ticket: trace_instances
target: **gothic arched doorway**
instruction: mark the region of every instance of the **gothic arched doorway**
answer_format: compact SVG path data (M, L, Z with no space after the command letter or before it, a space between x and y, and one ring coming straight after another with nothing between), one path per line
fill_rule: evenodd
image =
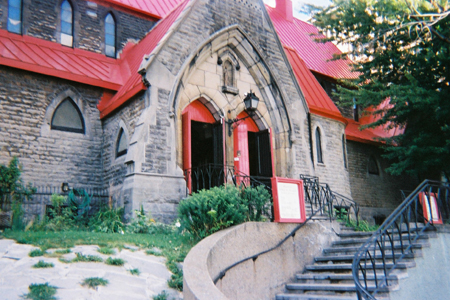
M183 167L188 188L191 193L206 188L210 188L214 186L221 186L224 182L224 177L223 173L224 167L224 149L223 136L224 128L222 122L215 119L212 113L198 99L184 109L182 113L183 139Z

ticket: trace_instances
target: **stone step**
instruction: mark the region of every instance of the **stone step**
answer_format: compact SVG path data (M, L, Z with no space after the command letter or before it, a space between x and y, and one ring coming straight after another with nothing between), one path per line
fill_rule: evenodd
M309 280L324 281L322 280L339 281L353 281L353 277L352 273L338 274L340 273L305 273L303 274L297 274L295 279L302 281ZM392 274L387 277L389 282L397 282L400 277L396 274ZM367 274L366 280L372 281L375 280L374 274ZM384 278L384 274L380 273L381 274L377 274L377 280L379 281ZM363 280L362 274L359 280Z
M359 250L360 246L354 246L350 247L337 247L325 248L322 252L326 254L333 253L354 253ZM419 242L419 243L413 243L411 249L422 249L422 247L428 247L431 245L428 243L424 243ZM394 250L401 250L402 246L399 244L395 244L394 246ZM403 245L403 249L404 249L408 246Z
M358 300L357 296L355 295L323 295L303 294L280 294L276 295L276 300ZM386 298L377 296L377 300L387 300L390 298Z
M325 264L317 265L319 264L312 265L308 265L304 268L308 271L347 271L352 270L352 264L348 263L344 263L340 264ZM416 264L414 260L409 262L401 262L396 264L396 269L404 269L408 268L415 267ZM385 267L381 264L375 264L375 268L378 269L382 269ZM392 268L393 264L392 263L388 263L384 266L388 269Z
M362 244L366 242L367 240L367 238L347 238L349 239L344 239L337 241L334 242L330 245L333 246L347 245L354 244ZM418 237L418 240L427 240L431 237L427 234L423 234ZM402 241L408 242L408 236L406 234L402 235ZM400 241L400 237L398 235L394 235L393 240L396 241Z
M356 292L355 284L320 284L298 283L288 283L285 287L289 290L314 291L323 291L344 292ZM397 285L393 285L388 287L382 287L378 288L378 292L388 292L397 288ZM376 289L375 285L368 285L367 290L369 291L373 291Z
M315 262L319 262L338 261L353 261L354 257L354 255L350 255L346 254L347 255L331 255L321 256L314 258ZM415 258L416 257L420 257L423 255L420 253L409 253L404 255L404 258L411 259ZM390 254L386 254L384 258L391 260L394 256L394 255ZM382 254L378 254L373 258L378 259L382 259ZM399 258L403 255L400 253L395 253L395 258Z

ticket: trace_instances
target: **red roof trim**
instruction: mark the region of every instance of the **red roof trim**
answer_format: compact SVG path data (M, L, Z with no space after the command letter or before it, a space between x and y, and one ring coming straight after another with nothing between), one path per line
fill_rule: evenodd
M142 75L138 73L138 71L144 56L153 52L153 51L161 40L167 33L170 28L184 9L189 0L184 0L169 14L163 19L137 44L133 48L129 50L124 58L124 63L129 64L129 68L131 75L125 83L119 90L113 98L102 100L97 107L99 108L101 118L105 117L116 109L123 105L139 92L145 90L146 88L142 81Z
M129 5L113 0L89 0L99 3L106 2L115 6L119 7L124 8L133 12L137 13L141 15L144 15L153 19L157 21L158 20L160 20L162 16L155 14L145 10L140 9L134 6Z
M334 114L323 111L322 108L310 107L309 107L311 113L317 115L331 119L338 121L347 125L348 123L347 119L345 118L341 115Z
M100 105L102 102L101 100L100 102L97 106L100 111L100 117L101 119L105 117L117 109L125 103L126 102L112 102L112 104L103 109L104 108ZM129 100L130 99L139 93L139 92L144 91L147 89L145 85L141 82L141 83L135 86L126 92L122 97L125 98ZM111 100L109 99L104 99L107 100Z

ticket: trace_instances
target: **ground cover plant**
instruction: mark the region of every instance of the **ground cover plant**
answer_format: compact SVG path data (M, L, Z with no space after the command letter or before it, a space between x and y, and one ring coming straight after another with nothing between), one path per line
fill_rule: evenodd
M103 262L103 260L101 257L94 255L84 255L80 253L76 253L75 252L76 256L71 262Z
M113 258L109 257L105 262L106 264L116 266L122 266L126 263L125 262L123 259L119 258Z
M140 270L137 268L133 268L135 269L129 269L128 271L133 275L139 276L140 274Z
M40 261L31 267L36 268L53 268L54 266L54 264L53 263L49 263L42 260L38 260Z
M108 280L98 277L92 277L84 279L81 285L90 288L95 289L99 286L105 286L109 283Z
M108 247L102 247L97 250L97 251L102 254L107 255L113 255L117 252L113 249Z
M57 291L57 287L51 286L47 283L44 284L31 284L29 287L29 293L22 296L23 299L42 300L53 300L57 299L55 296Z

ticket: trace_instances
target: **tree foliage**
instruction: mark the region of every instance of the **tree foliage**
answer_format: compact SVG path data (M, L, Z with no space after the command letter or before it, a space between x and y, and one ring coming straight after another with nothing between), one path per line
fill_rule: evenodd
M363 107L377 107L388 98L391 104L374 112L379 119L368 127L383 125L389 128L397 127L405 129L403 134L386 139L386 157L392 160L392 164L387 170L393 174L410 173L422 174L432 171L438 174L443 171L449 179L450 163L450 91L449 85L450 75L450 4L446 0L333 0L332 5L315 15L315 23L330 40L349 46L350 51L342 55L351 54L355 60L355 69L360 75L356 82L342 82L347 88L339 88L339 95L342 102L350 104L354 98Z

